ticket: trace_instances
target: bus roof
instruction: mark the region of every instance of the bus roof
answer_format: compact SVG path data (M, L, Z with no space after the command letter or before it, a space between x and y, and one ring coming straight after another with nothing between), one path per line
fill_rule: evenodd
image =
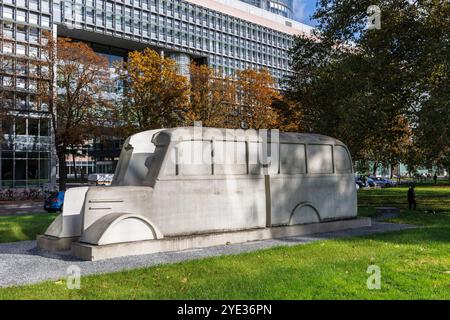
M264 136L267 136L268 131L257 130L249 129L250 130L236 129L213 128L205 127L180 127L174 128L164 129L156 133L153 137L152 142L156 145L166 145L173 141L200 140L211 140L236 141L245 141L262 142ZM323 135L311 133L279 132L279 139L280 143L293 143L316 144L333 144L344 145L342 142L334 138ZM268 141L271 141L270 132L269 135Z

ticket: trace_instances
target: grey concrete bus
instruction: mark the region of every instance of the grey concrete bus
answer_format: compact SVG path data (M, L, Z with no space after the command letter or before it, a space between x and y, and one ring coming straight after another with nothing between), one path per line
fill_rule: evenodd
M336 139L316 134L274 132L266 136L257 131L207 128L184 127L147 131L132 136L125 142L111 187L85 187L69 189L66 193L64 211L47 230L46 236L95 245L100 245L204 234L319 223L356 217L357 211L356 191L351 158L347 147Z

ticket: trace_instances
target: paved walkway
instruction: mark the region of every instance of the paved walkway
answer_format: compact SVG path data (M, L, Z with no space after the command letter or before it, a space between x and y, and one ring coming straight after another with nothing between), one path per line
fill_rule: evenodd
M8 201L0 201L0 216L22 215L26 214L45 213L43 206L43 200L37 201L28 201L14 201L16 202Z
M111 272L138 268L214 256L236 254L283 245L297 245L325 239L368 235L372 234L402 230L415 227L416 226L387 223L374 222L372 227L324 233L312 235L250 242L241 244L224 245L200 249L194 249L182 251L150 254L146 255L124 257L98 261L81 261L71 256L67 253L61 254L48 253L37 249L35 241L25 241L0 244L0 287L29 284L49 280L65 279L68 266L77 265L81 270L82 275Z

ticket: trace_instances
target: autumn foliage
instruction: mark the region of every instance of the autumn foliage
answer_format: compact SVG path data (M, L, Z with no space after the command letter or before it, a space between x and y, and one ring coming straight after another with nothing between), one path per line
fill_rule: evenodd
M86 139L95 135L97 129L103 127L110 118L112 105L107 94L111 84L108 62L106 58L97 54L85 43L72 41L71 39L63 38L54 39L51 33L46 35L44 46L43 59L36 64L41 71L41 79L38 84L37 95L42 104L47 105L51 118L54 135L54 141L59 163L59 178L60 190L65 190L65 184L67 175L66 168L66 157L67 149L83 144Z
M224 76L220 70L214 71L210 66L191 64L189 78L179 74L175 63L172 59L163 57L153 50L148 48L142 51L131 52L128 57L128 61L118 69L124 88L124 92L120 107L121 109L122 121L125 125L125 135L143 130L182 125L191 125L196 121L201 121L204 126L231 128L245 127L258 129L279 127L279 115L273 104L275 100L280 100L281 96L276 87L275 81L267 70L248 70L238 71L235 76Z
M265 69L259 71L250 69L237 71L236 77L237 91L237 98L239 110L239 117L240 121L250 128L258 129L267 128L278 128L279 116L272 106L275 99L280 99L281 97L280 93L276 90L274 81L270 73Z
M232 111L236 103L236 87L235 83L231 77L223 76L216 72L211 68L205 65L198 65L193 63L190 67L190 93L189 107L186 116L186 120L187 124L191 124L195 121L202 121L203 126L212 127L234 128L236 125L232 115Z
M117 69L119 76L123 83L124 92L121 100L121 115L126 128L125 133L127 134L139 131L157 128L178 126L183 123L188 102L188 79L178 73L178 69L175 61L161 56L153 50L148 48L140 52L136 51L132 52L128 55L128 61Z

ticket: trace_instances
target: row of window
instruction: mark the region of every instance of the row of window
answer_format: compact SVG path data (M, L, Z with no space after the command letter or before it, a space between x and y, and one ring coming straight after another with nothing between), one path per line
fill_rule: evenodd
M50 10L50 1L48 0L2 0L3 3L13 5L31 10L44 12L49 14Z
M7 55L14 55L20 57L26 57L36 59L40 58L42 53L42 49L36 45L30 45L25 43L21 43L17 42L17 43L9 41L2 41L0 44L0 53Z
M50 15L46 15L21 9L16 9L12 7L4 6L1 10L1 14L0 16L4 19L9 19L17 21L47 28L51 28L51 20Z
M266 10L270 11L276 14L286 17L291 18L292 14L291 9L286 5L279 3L271 1L268 1L266 6ZM291 3L291 7L292 9L292 5Z
M1 187L10 187L31 186L40 185L47 182L50 178L50 159L11 159L1 158L0 164L1 180Z
M1 123L2 133L8 135L13 135L17 136L19 135L38 136L42 136L46 137L50 136L50 123L49 119L41 118L34 118L17 117L13 118L5 118Z
M0 77L0 86L2 89L19 90L26 91L32 93L36 93L37 91L38 81L34 79L24 78L26 77L22 77L2 76L4 77Z
M135 18L124 24L124 16L119 17L121 29L125 25L129 32L137 25L136 33L140 36L150 38L150 42L164 46L171 45L190 48L190 50L207 52L209 59L209 64L216 69L223 69L227 75L233 75L236 70L248 68L258 69L262 66L268 69L277 81L289 73L289 63L286 52L283 48L291 45L291 36L212 11L200 8L188 3L181 2L176 6L187 12L195 20L200 17L201 22L204 18L211 22L213 21L226 26L226 32L221 32L219 28L210 29L185 22L163 16L124 6L120 7L123 12L127 11L128 18ZM18 24L4 23L5 36L15 40L39 43L40 31L36 28ZM109 5L115 11L121 4L116 2L100 0L92 1L85 1L65 2L65 15L74 15L78 4L81 9L82 19L87 17L86 5L107 10ZM2 49L3 53L20 56L40 57L39 47L22 43L13 44L5 42ZM146 3L156 6L156 10L167 8L172 8L172 2L144 1L136 1L129 3L144 8ZM19 79L19 89L28 89L33 90L33 84L28 85ZM147 21L153 22L152 28L143 28ZM107 14L103 10L99 13L102 18L103 24ZM7 78L4 85L14 85ZM279 47L270 45L271 41ZM118 22L112 21L111 26ZM258 42L249 39L258 39ZM246 35L248 39L241 38Z
M38 186L48 182L50 178L50 147L48 139L50 135L50 123L48 119L17 117L15 118L4 118L1 124L2 133L5 134L5 141L1 147L0 156L0 167L1 187L25 187ZM27 101L27 96L16 93L16 99ZM11 141L8 139L14 134L17 136Z
M36 152L40 151L45 152L52 150L51 137L47 136L35 136L20 135L16 136L4 136L5 140L1 146L2 152L9 151L13 151L22 152L31 151Z
M123 6L116 2L99 0L91 3L94 9L86 8L87 2L78 2L78 6L73 3L66 2L64 17L69 25L73 23L78 27L89 29L89 24L94 24L98 26L107 28L104 32L109 33L108 28L114 30L116 36L125 31L124 37L134 33L139 39L144 38L163 46L172 45L176 46L187 47L191 50L213 53L217 56L222 55L226 57L238 58L242 62L255 63L258 67L262 65L268 68L275 67L276 72L275 77L280 78L288 72L288 61L286 51L293 41L289 35L262 27L245 21L208 10L198 8L194 5L181 2L182 12L186 11L195 21L200 15L201 19L196 25L163 16L160 11L158 15L135 8ZM211 29L204 27L203 18L212 23L213 19L217 22ZM231 75L235 69L243 68L240 66L225 66ZM219 21L221 25L226 25L225 31L221 32ZM211 63L213 65L224 66L221 62ZM163 2L159 8L164 7Z
M6 91L6 89L4 93L3 91L2 102L1 100L2 105L5 109L25 111L44 111L44 112L48 111L48 105L44 103L40 103L34 94L28 94L27 92L13 91Z
M209 13L205 13L205 17L211 17L211 23L205 24L187 20L179 20L164 16L160 14L146 12L139 9L124 8L120 5L116 4L114 10L112 1L107 3L112 5L110 9L107 4L106 9L102 8L98 9L90 8L80 5L75 5L69 2L65 2L64 18L69 21L74 21L78 23L85 23L102 27L113 28L124 30L124 25L127 32L132 32L132 28L139 33L142 25L144 30L148 28L148 25L157 25L170 28L177 30L187 31L189 24L189 29L192 33L195 25L199 34L216 31L224 36L227 35L260 43L264 43L269 46L272 45L284 49L288 49L292 44L292 39L288 35L259 26L248 23L244 23L238 27L224 19L224 28L222 28L216 23L216 18ZM217 21L222 21L219 17Z
M11 151L0 151L0 158L5 159L14 159L18 160L25 159L48 159L52 158L50 152L39 152L33 151L29 152L23 151L15 151L17 152Z
M241 20L237 18L227 16L221 13L180 1L167 1L147 0L135 1L134 5L122 1L88 0L83 1L65 1L64 6L65 15L68 20L70 15L74 16L79 21L94 22L94 17L100 18L104 18L104 11L108 15L122 16L132 18L137 21L148 21L148 11L159 13L162 20L163 15L191 22L208 27L215 30L221 30L225 33L251 38L260 42L279 43L284 47L290 47L290 38L280 32L270 31L264 27Z
M264 164L268 164L270 174L317 174L352 173L352 167L349 155L345 147L337 145L292 144L280 143L278 154L265 159L261 156L263 152L261 143L252 142L210 141L184 141L177 144L172 153L170 161L165 170L165 175L197 176L212 175L239 175L252 174L261 175Z
M48 74L49 68L45 65L39 65L35 62L31 62L29 59L17 58L5 56L0 63L0 69L4 74L8 75L23 76L38 77L42 78L47 77L48 79Z
M45 37L42 37L42 32L40 28L34 27L18 24L6 22L2 26L2 30L1 30L3 37L12 41L24 42L28 42L37 45L41 44L45 44ZM13 53L14 47L13 43L9 41L3 41L3 52L8 53ZM21 43L16 45L25 47L25 44ZM16 50L19 51L19 49Z
M142 30L140 20L133 28L131 24L124 24L120 18L116 23L116 30L120 30L150 39L156 41L161 41L170 44L185 46L197 50L216 53L238 59L256 62L263 65L272 65L287 69L288 67L288 60L285 50L269 46L259 43L230 36L220 36L216 33L212 31L208 32L206 36L199 36L194 33L189 33L181 31L177 28L173 29L155 25L150 26L148 23L142 23ZM114 26L111 21L111 28Z

